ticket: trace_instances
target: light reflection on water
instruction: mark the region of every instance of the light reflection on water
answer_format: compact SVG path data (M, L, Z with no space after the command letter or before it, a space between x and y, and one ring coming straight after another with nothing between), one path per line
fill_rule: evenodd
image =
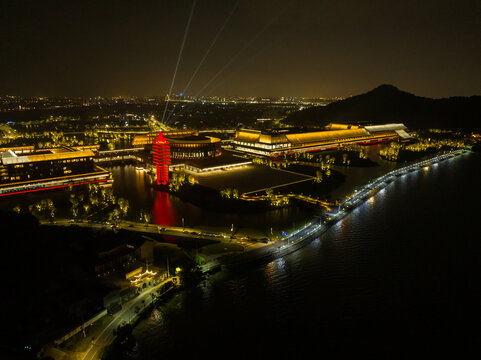
M175 209L172 204L169 194L165 192L158 191L156 195L155 201L152 209L153 219L153 223L160 225L169 226L173 226L179 223L179 220Z
M264 273L265 273L266 279L269 283L271 287L272 286L276 283L273 280L277 279L286 273L286 267L285 258L283 257L275 260L271 262L266 265Z

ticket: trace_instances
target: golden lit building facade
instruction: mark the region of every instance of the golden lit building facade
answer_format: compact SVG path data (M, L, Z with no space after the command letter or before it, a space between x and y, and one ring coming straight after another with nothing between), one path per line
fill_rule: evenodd
M172 159L190 159L211 158L219 156L222 154L221 141L219 138L204 136L187 136L189 137L175 138L169 138Z
M234 148L239 151L266 156L277 156L289 153L317 151L330 149L350 144L368 144L399 139L410 139L411 137L403 124L391 124L368 126L363 127L359 126L339 124L329 124L324 131L302 132L296 132L289 129L258 130L248 129L242 129L237 131L233 143Z
M111 183L110 173L94 164L94 159L95 153L91 150L77 149L66 147L59 148L32 150L27 153L15 148L0 150L0 196L41 190L49 188L54 188L65 187L82 183L104 182Z

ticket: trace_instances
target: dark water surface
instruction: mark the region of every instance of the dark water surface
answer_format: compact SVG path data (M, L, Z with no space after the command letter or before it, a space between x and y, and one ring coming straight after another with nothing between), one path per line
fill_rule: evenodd
M159 307L133 331L139 343L137 359L184 358L246 358L272 357L321 358L326 355L351 353L358 356L368 351L377 353L385 358L417 357L421 354L446 354L448 350L460 355L470 351L479 355L481 340L481 246L479 206L481 202L481 154L470 154L443 162L430 168L402 177L355 210L321 237L299 251L267 264L249 268L239 273L222 272L212 276L197 286L180 292L164 305Z

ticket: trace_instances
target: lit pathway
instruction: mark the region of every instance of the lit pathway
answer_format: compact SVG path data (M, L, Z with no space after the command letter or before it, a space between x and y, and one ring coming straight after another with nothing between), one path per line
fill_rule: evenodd
M108 324L81 358L83 360L93 360L98 358L98 351L104 347L109 345L114 341L115 337L113 331L118 328L118 326L125 322L126 323L130 322L137 314L135 311L135 307L143 308L151 304L153 300L151 294L160 287L166 283L171 281L173 279L171 278L164 281L159 284L148 289L135 298L124 304L121 310L117 313L113 315L113 320ZM143 299L146 303L141 303Z
M131 221L124 220L119 221L117 229L122 229L132 231L155 234L180 237L195 238L222 241L229 240L232 235L225 232L205 232L197 229L168 226L162 226L154 224L149 224ZM69 226L74 225L99 229L114 229L114 226L97 222L82 220L62 219L57 219L52 223L48 221L41 221L41 224L46 225ZM239 239L234 237L234 240L248 240L243 238Z

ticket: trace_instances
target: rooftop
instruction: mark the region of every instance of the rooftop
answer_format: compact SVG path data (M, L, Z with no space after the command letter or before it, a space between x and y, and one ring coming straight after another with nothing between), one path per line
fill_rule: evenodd
M5 165L20 164L25 163L45 161L50 161L66 159L71 159L94 156L93 151L89 150L82 150L74 151L71 149L65 147L61 147L61 148L43 149L34 152L27 155L21 155L19 156L9 149L9 150L0 152L0 161Z
M383 132L390 132L401 131L407 129L405 125L401 123L387 124L363 127L355 125L330 124L325 128L328 130L297 129L299 128L275 129L262 130L246 129L242 129L237 131L235 140L239 142L272 144L283 143L289 143L295 146L310 143L314 143L333 142L364 137L369 137L374 135L378 135Z
M166 136L167 140L171 143L175 144L176 142L177 144L184 143L216 143L221 141L219 138L201 135L188 135L190 136L176 137L172 137Z

